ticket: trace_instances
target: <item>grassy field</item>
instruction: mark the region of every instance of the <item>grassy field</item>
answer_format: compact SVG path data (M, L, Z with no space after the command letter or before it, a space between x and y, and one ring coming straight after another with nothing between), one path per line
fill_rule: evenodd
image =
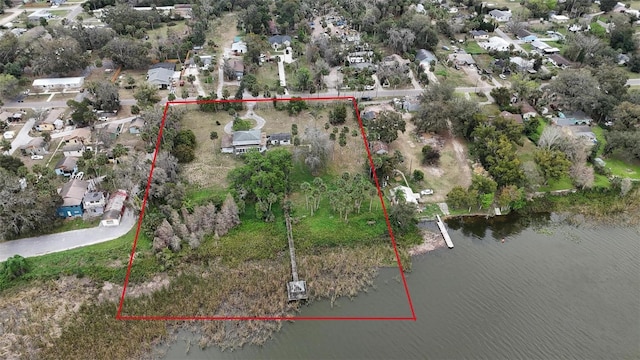
M553 180L549 181L547 185L543 185L539 187L537 191L544 192L572 189L574 188L572 181L568 176L564 176L558 180Z
M618 176L623 178L627 178L636 179L640 180L640 162L637 161L633 163L616 158L608 158L604 159L607 168L611 170L612 175Z
M478 45L477 42L473 41L468 41L464 46L464 50L468 53L473 55L480 54L485 54L488 52L487 51Z
M437 64L435 68L435 74L440 82L443 82L451 84L455 87L474 86L469 81L465 73L461 70L456 70L452 68L447 68L440 64Z

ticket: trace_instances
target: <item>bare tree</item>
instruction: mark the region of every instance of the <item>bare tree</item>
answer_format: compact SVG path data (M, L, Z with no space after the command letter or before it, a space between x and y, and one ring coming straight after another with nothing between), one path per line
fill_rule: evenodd
M582 189L591 188L594 182L594 172L593 167L588 166L583 162L579 163L574 163L570 168L569 174L573 181L576 186Z
M413 31L409 29L405 28L397 29L398 28L393 28L387 31L388 36L386 42L391 47L396 51L400 53L406 53L414 42L416 37Z
M556 126L547 126L543 131L538 142L538 146L541 148L550 149L554 149L562 140L565 136L563 133L561 128Z
M308 166L312 174L316 176L321 169L323 168L331 154L333 148L333 144L327 135L319 129L315 127L309 127L305 129L303 139L305 146L301 146L296 149L296 157L304 159L304 163Z
M171 243L175 235L172 227L168 221L165 218L160 225L156 230L154 234L153 245L153 249L158 252L170 246Z
M222 236L226 234L234 227L240 224L239 211L238 207L233 198L229 193L224 202L216 219L215 228L217 236Z

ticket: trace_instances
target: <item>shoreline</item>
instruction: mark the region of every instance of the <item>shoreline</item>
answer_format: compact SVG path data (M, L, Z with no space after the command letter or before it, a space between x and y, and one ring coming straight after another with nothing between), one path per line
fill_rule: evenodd
M409 256L415 256L425 254L442 248L446 248L446 244L441 234L432 231L428 229L420 229L423 240L421 244L411 247L408 251Z

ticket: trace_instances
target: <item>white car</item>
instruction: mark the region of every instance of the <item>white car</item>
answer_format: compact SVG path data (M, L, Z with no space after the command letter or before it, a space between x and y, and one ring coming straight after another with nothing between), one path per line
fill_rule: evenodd
M420 190L420 194L421 196L428 195L433 195L433 193L434 193L432 189L426 189L421 191Z
M506 75L502 74L499 74L499 78L503 80L506 80Z
M375 88L375 86L373 85L368 85L363 88L366 90L374 90Z
M108 119L108 117L107 117L101 116L103 117L99 117L98 120L101 121L107 121Z
M45 158L41 155L37 155L33 154L35 155L31 155L31 159L34 160L41 160Z

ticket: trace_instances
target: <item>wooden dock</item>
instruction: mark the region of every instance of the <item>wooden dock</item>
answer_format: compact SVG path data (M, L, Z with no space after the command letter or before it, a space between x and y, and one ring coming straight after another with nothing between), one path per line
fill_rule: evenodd
M297 267L294 244L293 239L292 233L291 220L288 212L285 217L290 254L292 273L292 281L287 283L288 300L293 301L307 299L308 297L305 281L300 281L298 276Z
M445 241L445 242L450 249L454 247L454 245L448 233L448 231L445 225L441 219L439 215L436 215L437 219L437 224L443 237Z

